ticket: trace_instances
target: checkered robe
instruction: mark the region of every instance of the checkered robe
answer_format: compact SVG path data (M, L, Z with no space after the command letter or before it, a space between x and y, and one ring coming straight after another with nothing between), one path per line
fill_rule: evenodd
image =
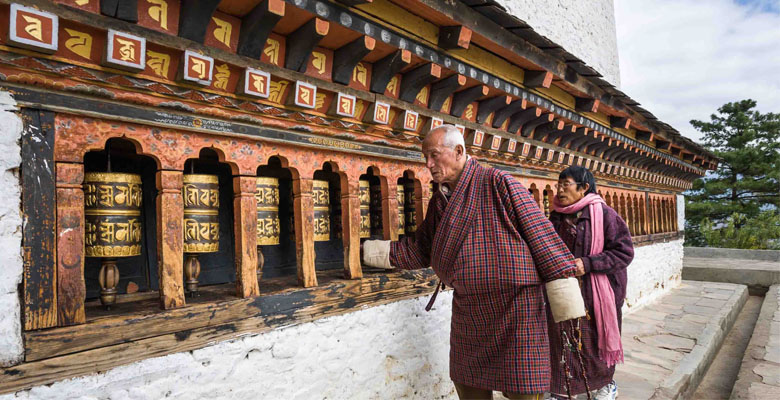
M391 243L390 264L403 269L417 269L432 266L444 284L454 289L451 325L450 376L453 381L473 387L517 393L540 393L548 390L550 379L549 351L545 307L542 284L551 280L573 276L575 269L572 256L527 190L507 173L482 166L472 157L467 164L449 201L440 191L434 194L422 227L418 230L415 239Z

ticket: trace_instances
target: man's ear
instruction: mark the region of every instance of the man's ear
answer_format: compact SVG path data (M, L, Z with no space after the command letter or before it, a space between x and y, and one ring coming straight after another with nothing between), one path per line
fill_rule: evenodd
M458 161L463 156L465 156L465 149L463 146L459 145L457 145L455 149Z

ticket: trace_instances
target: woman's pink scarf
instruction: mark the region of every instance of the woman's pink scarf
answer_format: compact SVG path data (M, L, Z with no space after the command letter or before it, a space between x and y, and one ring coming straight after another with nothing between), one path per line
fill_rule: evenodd
M597 330L599 357L609 367L623 361L623 352L617 318L616 304L613 291L606 274L591 272L591 286L593 294L593 305ZM602 254L604 245L603 213L602 204L606 204L599 195L591 193L585 196L577 202L564 208L558 204L557 196L553 197L553 208L557 213L570 214L578 212L588 206L590 212L592 241L589 255Z

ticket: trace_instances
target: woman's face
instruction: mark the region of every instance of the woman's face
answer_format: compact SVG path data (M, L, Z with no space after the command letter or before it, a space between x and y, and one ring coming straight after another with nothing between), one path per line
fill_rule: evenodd
M575 203L584 197L585 193L590 187L587 183L581 185L582 187L578 189L577 184L570 176L568 178L559 180L556 186L557 190L557 194L556 194L558 202L561 206L568 206Z

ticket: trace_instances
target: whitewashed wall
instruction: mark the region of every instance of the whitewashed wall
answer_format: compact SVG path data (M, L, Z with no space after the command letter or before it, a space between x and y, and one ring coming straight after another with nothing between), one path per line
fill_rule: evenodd
M0 366L9 366L20 362L23 356L19 294L18 287L21 282L23 269L21 254L22 225L19 168L21 160L20 149L20 139L23 126L21 119L14 113L17 104L9 93L0 90L0 188L0 228L0 292Z
M553 41L582 60L603 75L604 79L616 86L620 86L614 7L613 0L496 0L512 14L529 24L537 32Z
M683 239L673 241L644 246L635 248L635 257L628 269L628 282L626 296L626 301L623 307L624 314L634 311L651 302L660 295L675 287L680 283L683 264Z
M67 380L8 395L0 395L0 400L23 399L145 399L154 400L163 398L182 399L411 399L457 398L448 373L450 319L452 291L439 294L436 307L428 314L423 310L429 296L361 309L355 312L216 344L198 350L149 359L101 373ZM678 283L682 264L682 240L636 248L636 258L629 269L628 305L624 311L632 311ZM7 326L12 321L2 320Z

